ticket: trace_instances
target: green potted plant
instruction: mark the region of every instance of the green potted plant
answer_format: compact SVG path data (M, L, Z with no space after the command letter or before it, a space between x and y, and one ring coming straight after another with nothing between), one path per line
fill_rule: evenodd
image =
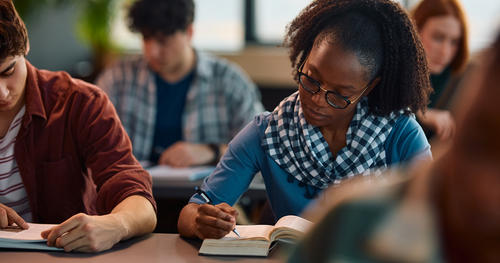
M108 0L15 0L15 5L21 17L28 16L40 8L46 6L51 6L56 7L71 4L76 6L79 11L76 30L82 41L89 45L93 51L94 61L94 71L99 72L105 64L110 54L116 54L119 48L113 42L110 35L111 26L111 22L117 8L117 3L124 1Z

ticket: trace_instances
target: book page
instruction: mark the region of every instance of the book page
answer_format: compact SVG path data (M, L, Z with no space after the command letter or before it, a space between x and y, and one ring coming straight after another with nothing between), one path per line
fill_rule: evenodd
M298 216L290 215L283 217L279 219L274 228L271 232L270 236L270 240L274 240L278 238L295 239L299 238L302 235L312 226L312 222Z
M236 239L227 239L223 238L221 239L207 239L203 240L202 244L199 250L199 254L204 255L221 255L244 256L267 256L269 252L271 242L264 240Z
M24 230L17 226L10 226L6 228L0 230L0 240L4 241L15 242L29 242L44 241L40 233L57 225L49 224L42 224L28 223L29 229Z
M236 229L239 233L241 237L239 237L233 232L232 231L223 238L223 239L227 239L250 240L269 240L268 236L274 227L270 225L238 225L237 224Z
M305 219L298 216L290 215L283 217L279 219L275 225L276 228L281 227L286 227L291 228L297 230L301 232L306 232L312 224L310 221Z

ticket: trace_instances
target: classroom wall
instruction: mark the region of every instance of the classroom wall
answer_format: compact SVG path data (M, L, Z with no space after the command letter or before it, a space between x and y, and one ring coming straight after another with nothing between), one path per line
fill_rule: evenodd
M296 91L297 84L293 81L291 64L288 57L288 53L286 49L281 47L267 46L249 46L239 52L229 53L217 53L216 55L223 57L241 66L258 86L262 96L262 101L266 110L272 111L279 103L285 97Z
M66 5L55 8L43 8L23 19L26 24L30 40L31 48L27 58L32 64L41 69L56 70L65 70L75 77L87 79L92 70L92 50L81 41L75 30L78 11L74 5ZM216 54L240 65L258 86L261 92L263 104L267 110L273 110L281 100L296 90L296 85L291 76L292 71L287 52L285 48L272 46L250 46L239 52L224 53L220 52Z
M37 67L50 70L64 70L77 77L87 74L92 70L92 66L91 61L92 57L92 53L89 47L82 43L75 32L77 15L77 8L73 5L67 5L56 8L41 8L32 13L28 16L23 18L27 27L30 43L30 51L27 57L30 62Z

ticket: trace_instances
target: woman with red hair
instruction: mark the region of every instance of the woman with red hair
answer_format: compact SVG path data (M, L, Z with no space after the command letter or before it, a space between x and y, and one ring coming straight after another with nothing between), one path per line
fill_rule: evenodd
M453 117L448 109L449 108L450 100L456 86L451 83L452 77L459 76L463 71L468 59L469 52L467 39L468 35L468 27L464 12L458 0L422 0L413 11L412 15L422 41L426 55L430 76L431 84L434 90L430 97L430 103L426 112L420 112L417 116L429 139L435 136L441 140L445 140L449 138L454 134L455 128L455 123Z

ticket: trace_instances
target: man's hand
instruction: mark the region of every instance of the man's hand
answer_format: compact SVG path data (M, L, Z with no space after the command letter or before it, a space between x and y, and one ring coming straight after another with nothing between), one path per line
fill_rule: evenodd
M0 229L8 227L8 226L12 226L14 223L23 229L28 229L29 225L25 222L23 218L17 214L15 210L0 203Z
M235 228L236 223L236 219L238 212L234 208L230 206L226 203L222 203L217 205L204 204L198 206L194 221L195 225L195 233L197 237L201 239L210 238L222 238Z
M214 154L208 145L202 144L197 144L186 142L181 141L174 144L167 149L163 152L159 159L159 164L167 165L175 167L184 167L207 164L215 158Z
M57 226L41 233L42 237L47 239L47 245L63 248L65 251L94 252L99 252L110 248L115 244L122 240L152 232L156 225L156 215L152 204L144 197L137 195L133 195L126 198L122 201L112 210L110 214L99 216L91 216L81 213L73 216Z
M75 215L59 225L43 232L42 233L42 237L47 239L47 243L49 246L53 246L61 248L68 252L72 251L87 252L97 252L109 249L115 244L119 242L123 237L127 235L126 230L123 226L118 217L113 214L111 214L100 216L91 216L81 213L76 215Z

